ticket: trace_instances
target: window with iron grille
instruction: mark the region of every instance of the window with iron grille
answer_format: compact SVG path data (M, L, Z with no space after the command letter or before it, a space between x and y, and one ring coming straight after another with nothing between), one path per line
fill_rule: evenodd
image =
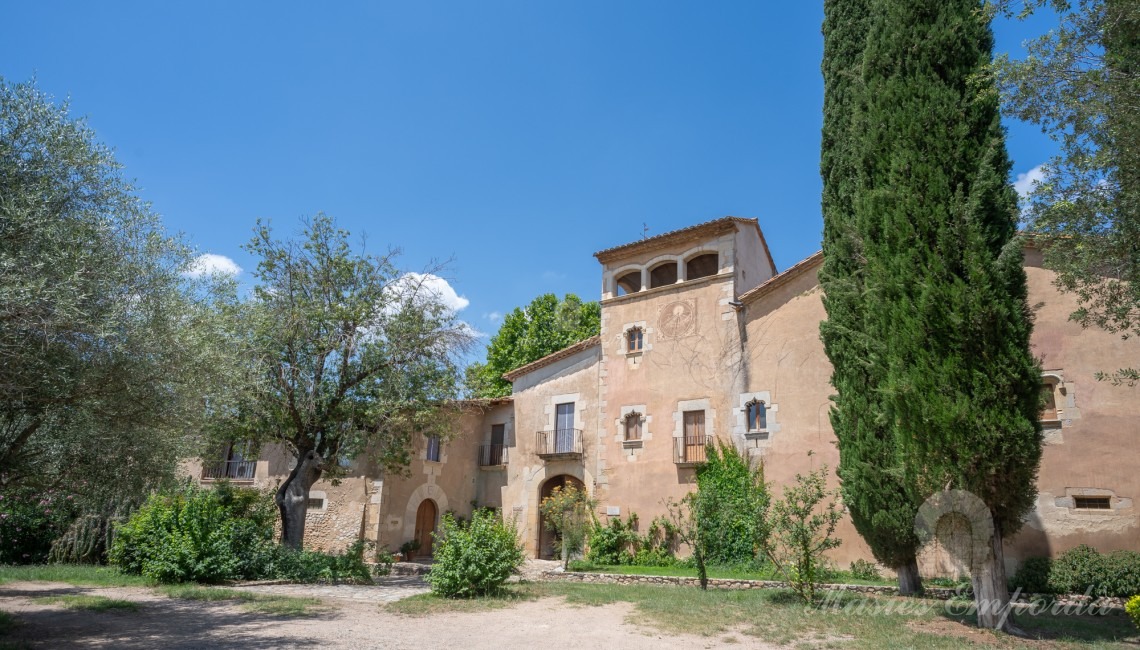
M1111 497L1107 496L1074 496L1074 503L1076 509L1091 509L1098 510L1111 509Z

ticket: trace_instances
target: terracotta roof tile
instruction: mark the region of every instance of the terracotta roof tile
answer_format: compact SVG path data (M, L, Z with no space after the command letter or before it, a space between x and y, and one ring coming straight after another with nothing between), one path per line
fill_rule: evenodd
M605 249L595 252L594 256L600 260L604 257L611 257L614 253L632 250L648 245L652 246L668 239L687 235L703 229L712 229L725 226L732 223L744 223L758 226L758 219L728 216L667 232L640 240Z

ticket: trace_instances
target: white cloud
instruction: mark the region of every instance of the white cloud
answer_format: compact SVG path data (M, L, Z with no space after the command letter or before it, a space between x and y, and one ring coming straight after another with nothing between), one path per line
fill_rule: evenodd
M210 275L228 275L235 276L241 273L242 269L231 259L225 256L210 253L206 253L198 256L192 263L186 275L190 277L197 278Z
M488 334L479 330L466 321L459 321L458 326L459 330L471 338L484 338L488 337Z
M1038 165L1027 172L1017 175L1017 179L1014 183L1014 187L1021 199L1026 199L1036 184L1043 181L1045 177L1044 166Z
M484 318L492 322L496 322L502 319L502 314L496 311L492 311L492 312L484 314Z
M558 272L550 270L546 270L541 274L541 278L546 281L556 281L563 280L567 277L565 273Z
M429 295L453 312L458 312L466 308L471 303L468 299L458 294L446 279L432 274L422 274L414 272L408 272L393 283L392 289L406 298L412 298L417 294Z

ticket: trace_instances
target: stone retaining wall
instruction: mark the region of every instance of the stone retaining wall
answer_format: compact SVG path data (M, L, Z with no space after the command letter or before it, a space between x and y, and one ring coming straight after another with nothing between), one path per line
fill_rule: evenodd
M699 578L689 577L553 571L546 571L541 574L543 580L604 584L616 584L665 585L699 587ZM1037 598L1053 598L1062 605L1123 609L1125 598L1093 598L1077 595L1054 597L1036 594L1022 594L1017 601L1024 603ZM739 590L746 589L789 589L788 582L778 581L709 578L707 583L710 588ZM898 595L897 587L884 585L822 584L818 587L822 591L843 591L882 595ZM948 600L958 594L956 589L942 587L925 587L925 597L940 600Z

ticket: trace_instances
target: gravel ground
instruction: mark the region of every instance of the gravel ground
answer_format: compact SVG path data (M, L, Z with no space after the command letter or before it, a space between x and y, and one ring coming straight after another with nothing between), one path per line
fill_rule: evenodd
M55 583L25 582L0 586L0 609L14 614L20 622L0 641L35 648L104 648L181 650L200 649L257 650L267 648L449 648L500 650L541 646L572 648L611 648L657 650L664 648L773 648L742 635L726 635L715 639L689 635L668 636L635 623L632 604L621 603L595 607L568 606L559 598L548 598L484 612L438 614L427 617L409 617L385 611L383 602L426 590L418 579L391 578L374 587L279 585L256 585L241 588L255 591L321 597L329 608L312 617L282 617L248 612L232 602L207 602L170 599L145 588L87 588ZM98 612L70 610L33 601L35 597L79 593L131 600L140 604L137 612Z

